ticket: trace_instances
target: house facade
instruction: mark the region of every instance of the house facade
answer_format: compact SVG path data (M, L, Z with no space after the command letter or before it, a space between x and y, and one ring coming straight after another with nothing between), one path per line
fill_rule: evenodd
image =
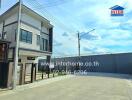
M48 58L52 55L52 49L53 31L53 25L50 24L50 21L45 18L41 16L37 13L26 6L22 4L21 11L20 27L19 46L19 63L18 68L18 70L22 70L21 73L22 77L24 74L25 69L29 69L32 65L32 63L37 64L38 62L39 57ZM0 16L0 36L6 40L10 41L11 42L10 46L8 59L13 62L14 56L15 53L14 53L16 45L17 29L18 25L18 21L19 5L20 7L19 3L16 3L16 4ZM30 70L28 70L26 73L30 72ZM21 68L19 68L19 67L23 67ZM23 78L22 80L24 80Z

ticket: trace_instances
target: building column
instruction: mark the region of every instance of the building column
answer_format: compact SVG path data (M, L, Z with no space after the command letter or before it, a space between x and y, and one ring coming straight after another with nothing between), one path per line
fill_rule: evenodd
M49 52L52 52L53 50L52 51L53 47L53 28L50 28L49 31Z

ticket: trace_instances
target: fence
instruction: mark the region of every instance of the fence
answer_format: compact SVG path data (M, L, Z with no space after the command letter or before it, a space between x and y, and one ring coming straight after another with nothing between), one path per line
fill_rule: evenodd
M89 56L73 57L56 58L55 57L54 62L55 70L60 70L58 71L67 70L65 71L69 70L73 72L74 71L78 69L85 70L88 72L98 72L115 73L128 74L132 74L132 53L122 53L120 54L111 54L97 55ZM45 60L44 61L43 59L39 61L39 66L41 69L41 62L42 64Z

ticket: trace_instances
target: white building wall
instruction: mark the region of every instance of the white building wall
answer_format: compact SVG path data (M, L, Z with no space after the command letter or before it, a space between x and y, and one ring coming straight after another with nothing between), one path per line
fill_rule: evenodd
M21 20L36 27L39 29L41 29L41 22L27 14L23 13L22 14Z
M0 23L0 37L2 35L3 25L3 23Z
M34 28L29 26L22 23L21 24L21 29L28 30L26 31L32 32L32 44L27 43L20 41L19 47L22 48L24 48L36 50L40 50L40 46L38 45L37 44L37 35L40 35L40 31Z
M47 35L42 35L41 32L41 21L40 21L37 19L33 17L31 16L33 15L29 15L25 13L22 13L22 17L21 20L24 21L22 22L21 27L21 28L28 31L33 33L32 36L32 44L24 43L25 42L20 42L20 47L23 48L27 48L28 49L30 45L30 49L39 50L40 50L40 45L37 45L37 35L41 35L41 38L44 38L49 40L49 36ZM45 24L42 28L42 32L49 34L49 31L47 27L46 26ZM27 22L25 23L23 23L23 22ZM34 28L35 27L37 28Z
M48 28L47 28L43 26L42 28L42 32L49 34L49 32Z
M5 25L12 23L16 21L17 21L18 16L16 12L15 14L11 15L10 17L5 20Z
M19 58L20 59L22 60L20 61L24 63L22 64L29 63L35 63L35 60L27 60L27 57L29 56L24 56L20 55Z
M17 13L10 15L10 17L6 18L4 21L5 21L4 25L8 25L9 26L4 26L4 32L6 32L6 39L11 42L10 46L13 47L11 46L15 46L15 37L17 26L17 24L11 24L12 23L17 21ZM2 34L3 26L3 22L0 24L0 34ZM11 25L9 25L10 23Z

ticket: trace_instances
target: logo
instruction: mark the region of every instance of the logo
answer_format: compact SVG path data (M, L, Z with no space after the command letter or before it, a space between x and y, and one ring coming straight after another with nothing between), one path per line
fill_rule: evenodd
M124 8L118 5L114 6L110 8L111 10L111 16L124 16Z

